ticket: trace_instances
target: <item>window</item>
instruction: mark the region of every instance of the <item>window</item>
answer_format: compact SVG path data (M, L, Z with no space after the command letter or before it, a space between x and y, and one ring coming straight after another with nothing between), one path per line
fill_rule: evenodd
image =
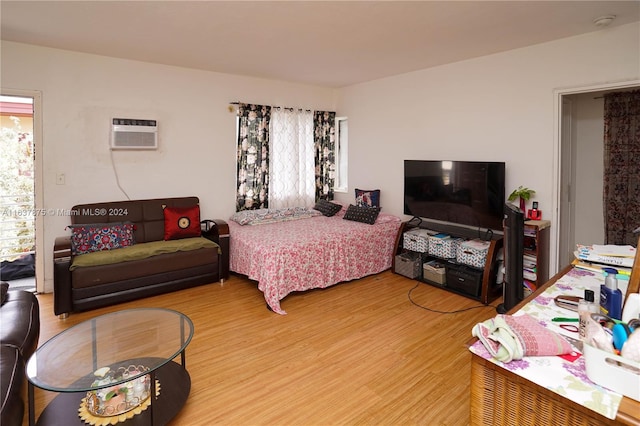
M317 111L239 103L237 115L237 178L236 211L263 208L279 208L297 206L313 206L317 199L332 199L336 186L336 174L341 176L338 184L344 192L347 188L346 183L347 135L346 118L340 118L340 124L336 124L336 113L328 111ZM336 147L340 149L338 158Z
M334 187L334 192L347 192L348 188L348 184L347 180L348 174L348 121L347 117L336 117L336 142L335 146L336 172Z

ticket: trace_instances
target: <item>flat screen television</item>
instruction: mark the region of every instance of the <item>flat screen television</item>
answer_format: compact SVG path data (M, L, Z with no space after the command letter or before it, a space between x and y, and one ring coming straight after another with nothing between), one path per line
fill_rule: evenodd
M450 161L415 160L404 160L404 214L416 217L464 225L471 227L495 230L502 232L505 200L505 162Z

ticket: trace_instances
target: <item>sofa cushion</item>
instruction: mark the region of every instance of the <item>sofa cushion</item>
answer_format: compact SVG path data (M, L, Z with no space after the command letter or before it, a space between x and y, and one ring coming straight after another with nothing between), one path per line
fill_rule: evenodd
M89 253L131 246L134 244L134 235L135 225L130 222L125 223L114 223L92 224L72 225L68 226L72 229L71 242L71 250L74 255Z
M113 223L131 222L136 224L135 239L135 244L146 242L163 240L164 234L164 217L163 208L167 206L176 207L187 207L199 204L199 197L184 197L118 201L84 204L73 206L73 213L70 218L72 224Z
M0 349L0 424L4 426L21 426L24 415L24 403L22 399L22 388L25 380L24 375L24 361L20 356L18 348L4 344Z
M114 264L99 265L90 267L79 267L71 271L71 280L73 289L94 287L99 285L133 280L159 274L168 274L173 271L186 270L204 265L210 266L214 272L218 269L219 254L217 244L210 247L187 251L180 251L158 255L143 259Z
M185 238L198 237L201 235L200 220L200 209L198 204L194 206L186 207L165 207L163 211L164 215L164 226L165 224L164 240L172 240Z
M22 290L10 290L7 293L7 298L0 311L0 343L4 345L10 345L19 349L21 353L25 358L30 356L35 351L38 342L40 326L39 313L39 305L36 297L33 293Z
M177 240L165 241L154 241L140 244L115 250L96 252L75 256L69 269L72 271L78 268L87 267L116 264L146 259L155 256L183 251L190 251L202 248L210 248L215 249L220 253L220 247L214 242L202 237L196 237Z

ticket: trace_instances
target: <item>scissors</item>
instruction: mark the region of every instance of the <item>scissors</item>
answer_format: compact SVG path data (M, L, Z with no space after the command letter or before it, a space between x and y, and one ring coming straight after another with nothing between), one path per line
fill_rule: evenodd
M559 327L570 332L579 332L579 330L577 326L572 324L559 324Z
M561 328L570 332L579 332L579 328L576 325L572 324L558 324L560 328ZM579 318L568 318L556 317L552 319L552 322L563 322L572 323L579 322Z

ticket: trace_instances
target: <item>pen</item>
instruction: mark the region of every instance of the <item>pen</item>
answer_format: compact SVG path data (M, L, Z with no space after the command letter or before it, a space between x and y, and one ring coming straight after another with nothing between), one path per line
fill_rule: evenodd
M559 317L555 317L551 320L554 322L579 322L579 318L567 318Z

